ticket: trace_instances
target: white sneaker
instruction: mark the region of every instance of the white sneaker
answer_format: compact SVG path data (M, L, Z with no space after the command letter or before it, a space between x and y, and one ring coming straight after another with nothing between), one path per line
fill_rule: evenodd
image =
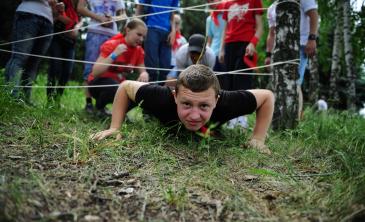
M248 122L248 120L246 116L241 116L237 118L239 119L238 120L237 125L238 125L243 128L247 129L249 127Z
M238 118L234 118L234 119L229 120L227 124L227 128L230 129L236 128L234 127L236 126L238 122Z

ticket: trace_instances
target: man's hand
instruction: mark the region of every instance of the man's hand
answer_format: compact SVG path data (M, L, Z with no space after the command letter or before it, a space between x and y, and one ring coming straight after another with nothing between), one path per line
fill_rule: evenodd
M101 22L99 23L103 23L102 26L108 28L112 28L113 26L113 21L111 16L107 16L107 15L105 16L101 16L99 21Z
M115 135L116 136L116 140L120 140L121 139L121 135L118 130L119 129L114 128L110 128L110 129L99 132L91 135L90 138L94 140L98 140L99 141L107 137Z
M269 73L271 70L271 66L269 66L271 63L271 57L266 57L264 62L265 62L266 67L267 65L266 69Z
M314 40L308 40L307 44L305 48L305 54L309 57L310 57L314 56L316 48L316 41Z
M127 52L127 48L128 48L126 44L122 43L123 44L119 44L115 49L113 52L118 56L125 52L126 50Z
M246 145L251 148L255 149L259 152L265 154L271 155L271 153L270 149L266 146L262 140L260 140L252 138L252 139L249 140Z

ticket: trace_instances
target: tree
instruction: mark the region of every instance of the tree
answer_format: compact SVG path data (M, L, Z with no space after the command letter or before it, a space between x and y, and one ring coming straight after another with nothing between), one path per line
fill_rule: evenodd
M355 83L356 79L356 75L354 67L353 58L353 50L351 40L351 28L350 13L351 15L350 6L350 0L344 0L343 3L343 19L344 23L343 27L344 33L344 48L346 65L347 79L347 108L351 110L355 110L356 108L355 104L356 98L356 88Z
M282 129L293 128L297 125L298 109L298 94L296 81L299 77L298 68L298 64L288 64L288 63L274 67L273 88L276 98L275 108L273 122L273 129ZM273 62L286 61L295 59L299 59L299 21L300 19L299 0L279 0L276 10L277 15L276 20L276 46L274 50Z
M334 33L334 42L333 44L331 69L330 82L329 92L330 104L333 107L337 106L339 102L339 96L337 88L337 84L340 72L341 66L340 62L341 50L340 44L342 39L341 31L343 27L343 20L339 19L336 25L336 27ZM343 14L342 4L337 4L337 10L336 15L337 13L337 18L341 18Z

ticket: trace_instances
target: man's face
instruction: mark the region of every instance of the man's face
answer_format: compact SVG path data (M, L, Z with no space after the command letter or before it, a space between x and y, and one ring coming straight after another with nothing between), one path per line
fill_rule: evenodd
M177 112L180 120L188 130L195 131L199 130L204 124L208 122L210 118L218 100L215 95L215 92L212 87L207 90L200 92L193 92L189 89L185 88L184 86L180 86L177 94L174 92L175 102L177 105Z

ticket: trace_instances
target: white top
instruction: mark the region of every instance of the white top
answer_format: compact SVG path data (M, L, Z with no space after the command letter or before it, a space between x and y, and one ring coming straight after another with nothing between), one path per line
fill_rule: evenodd
M52 10L48 3L48 0L39 0L37 1L22 1L22 2L18 7L16 11L23 12L25 12L37 15L44 17L50 21L53 25L53 17Z
M322 99L319 99L317 102L318 109L319 111L323 111L328 110L328 106L326 101Z
M318 6L315 1L316 0L301 0L300 3L300 11L301 15L300 24L300 45L306 45L308 40L308 37L310 29L309 17L305 14L310 10L319 8L318 7ZM269 28L276 26L276 11L277 1L275 1L268 9L267 17L268 19Z
M189 44L188 43L180 47L176 54L176 65L177 69L184 69L193 64L191 60L190 55L188 49ZM200 61L199 64L202 64L207 66L213 69L213 68L215 64L215 55L211 48L207 47L206 48L205 52Z
M126 8L125 7L124 0L87 0L90 8L90 10L96 14L104 16L112 16L112 17L117 15L117 11L121 10ZM88 32L103 34L111 36L118 34L118 31L116 22L113 22L113 27L110 28L101 26L99 22L93 19L91 19L90 24L88 28Z

